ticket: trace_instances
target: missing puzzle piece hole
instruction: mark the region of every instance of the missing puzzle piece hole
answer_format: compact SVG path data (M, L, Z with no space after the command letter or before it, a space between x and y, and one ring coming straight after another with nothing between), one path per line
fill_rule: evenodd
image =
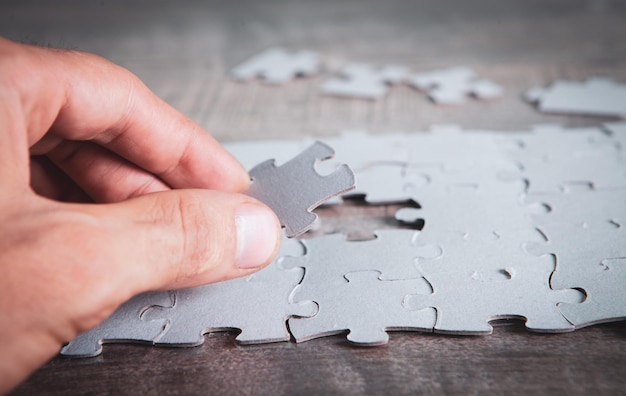
M419 204L411 200L390 204L372 204L365 202L365 195L356 195L344 198L342 202L334 205L321 206L314 211L318 216L320 222L311 230L299 237L303 239L307 239L333 233L339 233L347 235L347 240L358 241L375 239L374 231L384 229L406 229L420 231L424 226L424 219L416 219L409 223L398 221L395 217L395 213L402 208L420 209Z

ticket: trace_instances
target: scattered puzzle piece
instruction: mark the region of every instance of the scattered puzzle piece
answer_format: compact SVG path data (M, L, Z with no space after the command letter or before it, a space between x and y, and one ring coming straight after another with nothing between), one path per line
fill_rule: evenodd
M320 68L320 61L319 56L316 52L308 51L289 52L282 48L271 48L247 60L233 69L232 76L235 80L242 81L248 81L258 77L264 82L268 84L281 84L289 81L299 76L309 76L318 72Z
M322 84L321 90L323 94L337 96L348 97L373 100L381 98L386 95L390 84L398 84L404 82L408 76L409 72L407 68L400 66L386 66L379 70L374 69L372 66L360 63L354 63L344 67L340 74L342 78L331 79Z
M621 150L622 159L626 156L626 122L621 122L619 123L608 123L604 124L604 128L609 131L612 137L617 143Z
M475 73L470 67L460 66L451 68L416 74L410 80L411 85L420 90L428 92L430 98L436 103L446 105L454 105L463 103L468 95L472 95L481 100L491 100L500 97L504 90L497 84L488 80L475 80Z
M351 190L355 187L355 175L347 165L342 165L331 174L322 176L316 171L314 166L316 162L332 157L334 152L330 147L320 142L316 142L302 153L281 166L277 167L274 160L268 160L258 165L249 172L252 182L245 193L263 202L274 210L285 229L287 237L294 237L308 230L313 224L317 216L310 211L328 199Z
M559 80L554 82L547 87L536 87L526 92L525 99L532 103L537 103L538 108L541 112L617 117L626 118L626 84L620 84L605 78L593 77L584 82L566 81Z
M297 342L302 342L315 338L348 332L347 339L352 343L369 346L386 344L389 338L386 331L399 330L407 331L411 330L430 331L435 323L436 317L434 310L427 308L420 311L409 311L403 307L404 298L410 294L418 293L431 294L431 287L423 278L388 281L379 280L381 273L376 271L348 273L339 285L325 282L317 285L318 291L316 301L319 307L318 313L310 318L289 319L289 327Z

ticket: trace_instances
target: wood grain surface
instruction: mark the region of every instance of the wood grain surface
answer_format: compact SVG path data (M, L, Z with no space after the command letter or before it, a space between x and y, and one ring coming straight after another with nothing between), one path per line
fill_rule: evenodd
M222 141L333 135L346 128L366 128L373 133L424 130L431 124L459 124L464 127L506 131L526 129L536 123L559 123L566 126L598 125L610 119L541 114L519 98L526 89L559 78L583 79L594 74L626 81L626 2L605 0L587 1L502 0L450 1L433 0L415 1L229 1L32 1L6 0L0 3L0 35L22 41L95 52L135 72L161 97L205 127ZM393 333L388 346L364 349L349 345L341 335L298 344L286 343L242 347L235 344L234 333L210 334L202 347L178 349L131 345L106 345L101 356L89 359L54 358L17 389L14 394L391 394L423 393L482 394L496 393L615 394L626 393L626 322L604 324L557 336L528 333L520 322L500 322L492 336L460 337L420 333ZM475 68L481 76L497 81L507 89L503 99L487 103L472 101L458 107L437 107L425 95L407 87L394 87L385 100L374 102L320 97L318 85L348 61L406 65L417 71L464 64ZM275 87L229 81L227 71L247 57L273 45L320 51L327 67L319 76ZM342 207L323 211L326 227L363 237L376 228L393 226L393 207L368 207L356 201Z

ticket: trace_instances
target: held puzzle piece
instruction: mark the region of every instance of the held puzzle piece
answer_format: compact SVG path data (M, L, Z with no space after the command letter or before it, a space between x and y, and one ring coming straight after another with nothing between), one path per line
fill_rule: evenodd
M316 171L314 166L316 162L332 157L334 153L333 149L327 145L320 142L316 142L299 155L281 166L277 167L274 160L268 160L254 167L249 173L253 181L244 193L263 202L274 210L285 229L286 237L293 237L301 234L309 229L318 217L310 211L328 199L351 190L355 188L355 177L351 169L346 164L342 165L331 174L322 176Z
M289 52L282 48L271 48L247 60L233 69L231 74L234 79L238 81L248 81L258 77L264 82L268 84L280 84L285 83L299 76L309 76L317 73L320 69L320 59L317 53L310 51Z

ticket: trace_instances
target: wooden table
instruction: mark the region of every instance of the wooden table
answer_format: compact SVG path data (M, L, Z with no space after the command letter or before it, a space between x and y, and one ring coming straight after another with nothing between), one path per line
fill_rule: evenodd
M440 1L356 1L176 2L163 0L127 3L120 1L40 1L5 1L0 4L0 34L15 39L96 52L130 69L161 97L200 123L222 141L333 135L346 128L365 128L373 133L424 130L431 124L456 123L464 127L506 131L528 129L533 123L558 123L568 126L598 125L608 119L543 115L519 99L525 89L560 78L582 79L591 75L604 75L626 81L626 3L614 1ZM199 348L175 349L128 345L106 345L101 357L79 360L56 357L16 390L15 394L142 394L429 393L454 393L465 394L546 392L575 394L626 393L626 322L600 325L567 334L543 335L527 333L519 321L496 327L494 335L483 337L460 337L418 333L392 333L389 346L357 349L338 336L301 343L282 343L244 347L236 345L233 334L211 334ZM374 102L328 98L318 95L319 83L347 61L402 64L417 70L460 65L473 66L480 75L501 83L507 91L503 99L486 104L475 101L453 108L437 107L409 87L395 87L384 101ZM277 87L235 83L224 77L235 64L265 48L277 45L321 51L328 69L322 75ZM363 233L390 221L391 207L368 208L356 203L323 214L342 230Z

